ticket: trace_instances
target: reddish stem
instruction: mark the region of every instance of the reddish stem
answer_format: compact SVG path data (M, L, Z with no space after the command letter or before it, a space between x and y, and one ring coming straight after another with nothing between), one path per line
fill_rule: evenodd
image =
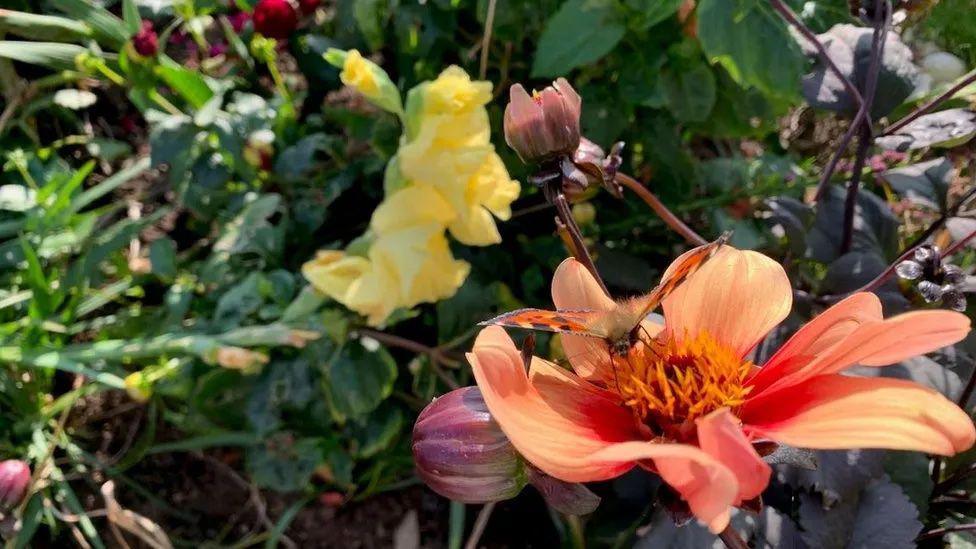
M707 244L706 240L683 222L660 201L653 193L642 184L634 178L626 174L618 172L615 177L616 182L626 187L635 193L672 229L683 237L690 243L696 246Z

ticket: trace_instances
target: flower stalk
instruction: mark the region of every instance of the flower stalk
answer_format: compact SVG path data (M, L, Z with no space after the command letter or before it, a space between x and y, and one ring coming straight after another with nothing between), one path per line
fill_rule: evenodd
M705 239L687 225L664 205L650 190L634 178L626 174L618 172L615 177L615 181L633 192L640 198L672 229L692 245L699 246L708 243Z

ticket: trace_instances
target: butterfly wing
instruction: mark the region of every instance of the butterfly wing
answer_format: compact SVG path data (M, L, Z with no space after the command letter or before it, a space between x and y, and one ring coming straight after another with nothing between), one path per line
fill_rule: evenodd
M481 325L494 325L577 335L600 338L607 337L597 326L599 321L606 313L590 310L569 310L551 311L539 309L526 308L512 311L479 323Z
M708 244L699 247L686 254L670 273L648 294L634 299L632 306L637 312L635 317L637 324L660 305L663 300L698 271L707 261L711 259L728 240L732 233L726 232L716 240ZM637 325L629 327L632 330Z

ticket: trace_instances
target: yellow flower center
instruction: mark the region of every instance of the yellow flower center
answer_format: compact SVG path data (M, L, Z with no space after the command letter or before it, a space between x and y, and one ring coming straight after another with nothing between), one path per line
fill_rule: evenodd
M618 356L613 358L616 388L624 401L642 421L660 434L673 435L673 431L687 425L695 419L722 407L734 408L742 404L750 389L742 384L752 367L752 362L742 360L730 349L719 343L705 331L694 337L686 337L679 340L665 336L632 348L626 357Z

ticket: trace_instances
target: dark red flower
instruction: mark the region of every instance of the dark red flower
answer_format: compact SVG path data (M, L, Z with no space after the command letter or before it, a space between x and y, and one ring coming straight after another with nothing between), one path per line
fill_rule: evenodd
M269 38L282 39L286 38L297 28L298 16L296 10L288 0L260 0L255 7L253 14L253 20L255 31Z
M245 26L251 18L251 14L243 11L237 11L228 16L228 18L234 31L239 34L239 33L243 32Z
M134 48L137 53L143 56L155 56L158 51L158 36L154 30L152 22L143 19L139 32L134 35L132 39L132 43Z
M320 0L298 0L300 9L304 15L308 15L314 12L319 6L321 2Z

